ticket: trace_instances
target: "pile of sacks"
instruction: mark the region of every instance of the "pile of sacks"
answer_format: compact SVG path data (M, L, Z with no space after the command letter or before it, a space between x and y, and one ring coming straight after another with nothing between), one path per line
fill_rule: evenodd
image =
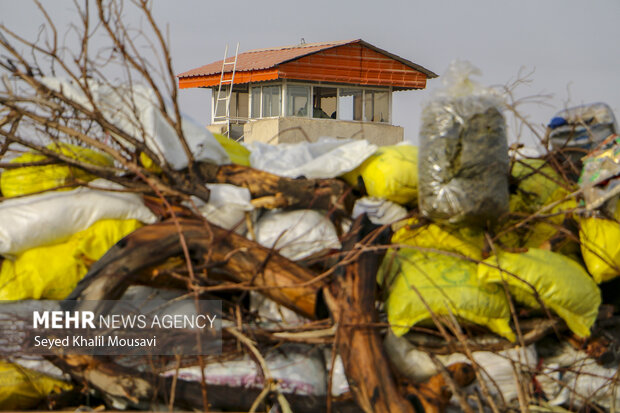
M428 355L410 347L411 328L417 325L430 326L441 317L480 327L497 340L518 341L513 308L543 315L554 314L563 319L572 333L581 339L589 336L598 314L604 283L620 275L620 204L612 198L605 205L606 216L599 209L587 215L576 214L580 201L573 195L577 186L563 178L545 158L524 158L508 150L501 98L470 80L473 68L459 63L450 69L444 90L437 93L425 107L419 147L408 144L378 147L362 140L323 139L313 143L274 146L255 142L246 146L202 130L210 145L218 145L218 163L236 163L290 178L342 178L359 194L350 219L365 213L376 225L390 225L394 232L377 277L390 330L385 339L389 355L404 375L418 382L438 372ZM0 176L0 189L5 199L0 204L0 300L64 299L99 258L125 235L159 220L138 194L124 191L122 187L69 166L60 164L21 167L4 171ZM195 198L189 202L210 222L243 235L301 264L341 249L341 237L352 221L334 224L325 210L266 211L254 206L248 189L224 184L207 184L211 195L208 203ZM282 391L321 396L330 391L336 396L349 391L340 360L335 363L332 390L326 387L332 356L297 345L267 356L267 362L274 371L282 370ZM33 408L47 393L69 387L66 377L53 377L34 365L3 363L0 369L0 408ZM514 365L522 372L543 376L557 373L567 357L540 368L535 345L496 354L487 352L474 353L473 359L489 371L490 381L499 380L499 387L491 393L509 403L517 398ZM246 357L207 366L204 372L208 384L260 386L256 366ZM252 307L266 325L299 323L305 320L257 294L252 294ZM102 153L66 143L52 143L48 149L93 165L113 165L113 160ZM574 374L548 381L548 398L565 405L571 397L561 392L583 379ZM29 151L12 161L18 164L46 160L46 156ZM181 369L182 380L198 380L203 374L194 368ZM459 354L443 359L445 364L471 359ZM28 374L49 379L35 388ZM313 374L290 369L292 363ZM588 382L578 389L588 391Z
M512 342L517 342L518 314L545 317L550 313L560 317L577 340L589 337L599 314L602 287L613 293L614 285L604 284L620 275L620 204L617 197L608 196L604 205L585 213L584 202L576 197L578 186L553 169L550 157L526 158L508 151L501 101L493 92L468 81L468 66L456 66L444 79L447 87L435 95L423 111L420 137L418 214L405 221L394 223L393 247L386 255L378 274L391 331L385 340L388 352L397 370L414 381L426 380L439 371L427 353L414 348L410 341L416 342L411 328L417 324L427 328L442 319L448 326L458 320L462 325L448 333L457 335L463 326L479 325ZM565 347L567 343L558 343L552 350L544 349L550 360L538 359L538 345L518 346L507 352L474 352L470 355L454 354L441 360L447 364L465 360L478 364L490 393L508 406L517 402L521 374L540 383L539 390L551 405L577 407L592 403L607 407L620 401L620 392L616 391L617 363L604 367L584 352ZM597 140L612 143L617 136L613 127L609 138ZM615 149L597 148L607 156Z
M54 164L7 169L0 177L0 188L5 198L0 204L0 251L3 257L0 269L0 300L48 299L61 300L70 294L92 265L122 238L139 228L156 222L158 218L146 205L141 195L126 191L119 185L66 165ZM293 147L276 147L282 152L274 156L300 166L299 171L289 176L311 176L332 177L343 176L352 182L363 179L372 184L367 191L376 197L361 198L355 206L355 214L369 213L374 222L388 223L405 217L407 209L386 199L395 199L406 205L415 205L417 178L417 149L410 145L378 148L365 141L323 139L319 142ZM226 184L206 184L210 191L209 203L194 198L187 204L195 207L209 222L246 236L294 261L299 261L341 248L339 236L344 229L335 227L325 211L310 210L278 211L260 211L253 206L248 189ZM5 408L34 408L48 393L71 388L69 378L61 374L57 378L46 373L52 366L41 358L26 364L19 360L4 364L0 376L0 407ZM267 361L277 378L280 364L284 368L281 379L282 391L316 395L324 395L332 356L298 347L268 355ZM207 382L213 384L237 383L235 377L244 377L244 385L260 386L260 375L254 363L247 357L208 367ZM269 158L272 147L256 145L249 149L222 136L215 136L230 157L241 165L257 165ZM300 317L253 292L252 305L266 323L304 322ZM97 151L66 143L52 143L47 148L69 157L98 165L112 165L112 159ZM337 396L349 390L339 358L334 370L338 372L332 386ZM43 155L30 151L12 160L15 164L37 162L48 159ZM289 374L291 362L298 368L309 363L317 374L300 374L296 382ZM190 370L182 376L192 378ZM409 171L404 176L398 171Z

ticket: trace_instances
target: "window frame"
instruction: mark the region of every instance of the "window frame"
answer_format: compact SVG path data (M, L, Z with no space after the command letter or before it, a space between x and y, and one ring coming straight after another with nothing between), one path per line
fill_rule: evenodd
M349 122L362 122L384 124L392 124L392 103L393 89L392 87L380 88L373 86L350 85L344 84L334 84L321 82L315 83L307 83L296 81L285 81L284 84L286 85L284 90L289 86L304 86L309 87L309 93L310 101L313 99L314 93L314 87L328 87L337 89L337 101L336 106L337 116L335 120L339 120ZM383 92L388 92L388 119L383 122L374 122L364 120L366 97L366 91ZM362 91L362 120L344 120L340 118L340 89L358 89ZM290 115L289 117L294 117L314 119L319 119L313 117L310 109L305 116ZM286 90L283 93L283 105L286 105ZM311 106L311 101L308 105ZM289 115L285 115L287 118Z
M283 111L284 117L290 117L307 118L308 116L309 109L307 109L311 106L312 96L312 86L311 84L295 82L289 82L285 81L285 86L283 95L284 99L283 102L283 106L284 110ZM306 102L306 116L299 116L295 114L288 115L287 112L288 111L289 89L289 88L293 87L302 87L307 89Z
M337 111L337 120L340 120L350 122L365 122L364 120L365 90L366 89L362 87L353 86L349 87L338 87L338 92ZM344 119L340 118L341 109L340 106L341 91L344 90L357 90L361 91L361 119ZM365 88L368 89L370 88Z
M256 119L271 119L281 117L292 117L312 119L319 119L312 116L312 110L308 109L305 116L287 115L288 86L299 86L308 87L309 91L309 96L308 107L312 106L312 102L315 87L322 87L337 88L337 93L336 108L337 116L335 120L350 122L361 122L383 124L392 124L392 109L393 89L391 86L383 88L374 86L355 85L324 82L308 83L301 81L283 79L281 82L250 83L248 86L249 96L249 120ZM341 89L357 89L362 91L362 120L357 120L340 119L340 97ZM365 120L366 106L366 95L367 91L380 92L386 92L388 95L388 114L387 119L382 122ZM263 87L280 86L280 114L277 116L269 116L267 117L263 115ZM259 106L260 116L257 117L253 116L252 109L255 98L259 98ZM255 97L254 88L260 88L260 95Z
M230 110L228 114L228 117L231 123L240 123L247 122L250 118L251 109L250 94L251 85L241 85L234 85L231 95L231 102ZM222 124L227 122L224 120L215 120L218 119L224 119L227 117L225 105L222 102L223 111L224 113L219 115L215 113L218 87L216 87L211 89L212 93L211 100L211 124ZM248 116L240 116L239 111L239 101L240 103L239 95L247 92L248 96ZM229 85L222 85L222 92L225 96L228 92Z
M376 102L374 98L377 92L382 93L387 93L387 111L388 113L387 120L382 121L378 121L364 120L365 122L374 123L386 124L391 124L391 116L392 118L391 111L392 107L391 102L392 100L391 89L390 87L390 91L381 90L373 88L367 88L374 93L373 98L373 107ZM366 90L363 94L362 115L363 120L366 116Z
M285 95L285 87L283 82L278 82L276 83L270 82L265 84L260 84L250 83L248 88L249 90L249 120L256 119L269 119L282 117L284 107ZM279 115L271 116L264 116L263 93L263 89L266 87L279 87ZM254 99L258 99L259 111L259 115L257 118L253 113ZM255 89L260 89L260 94L258 97L254 92Z

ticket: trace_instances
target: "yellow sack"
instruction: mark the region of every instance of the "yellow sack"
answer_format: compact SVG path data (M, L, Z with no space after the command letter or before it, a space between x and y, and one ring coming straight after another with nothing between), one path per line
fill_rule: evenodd
M431 319L431 315L427 309L426 305L437 315L447 315L452 314L459 318L487 327L492 331L512 341L516 338L509 325L510 313L508 302L502 287L494 284L486 284L479 281L476 276L476 264L465 260L437 253L424 253L412 249L404 248L397 252L391 250L387 253L379 270L378 277L387 281L387 298L385 302L388 320L394 333L398 336L402 336L414 325L422 321Z
M0 272L0 300L37 299L63 299L71 293L79 281L83 278L91 264L103 256L114 244L127 235L143 225L137 220L101 220L85 230L75 234L66 242L49 246L36 247L19 254L15 260L4 259Z
M239 143L220 134L212 134L215 138L220 144L224 149L231 159L232 163L244 166L250 166L250 151L244 146Z
M386 199L404 205L417 205L418 189L418 148L412 145L380 146L376 152L355 169L342 176L349 184L355 187L358 183L358 177L362 177L368 195Z
M601 302L601 296L599 288L581 265L571 259L551 251L531 248L525 253L517 253L499 252L498 256L491 257L478 265L478 277L481 282L502 284L502 279L506 282L511 294L517 302L532 308L539 308L540 306L531 287L535 289L541 301L563 319L571 330L580 337L588 337L598 314L598 309ZM505 273L497 269L499 256L499 264Z
M40 166L29 166L5 170L0 176L0 188L4 197L13 197L30 194L53 189L67 185L71 185L79 181L90 181L96 179L97 177L79 168L63 164L53 164ZM100 166L113 166L113 159L105 154L89 149L66 143L51 143L47 148L68 157L87 163ZM49 157L37 152L28 152L12 160L11 163L28 163L46 161ZM62 188L68 190L72 188Z
M620 201L615 212L615 220L611 220L593 217L579 220L580 230L579 235L582 255L587 268L589 272L597 283L608 281L620 275Z
M139 158L142 165L146 170L152 173L158 174L162 173L162 169L148 156L143 152L141 152Z
M510 227L520 220L537 212L545 206L565 198L570 192L558 184L563 181L561 176L542 159L525 159L512 164L511 177L519 183L511 192L509 204L511 213L522 218L509 220L505 223L505 227ZM535 218L523 226L512 230L500 236L500 241L505 247L514 248L534 248L539 247L557 234L567 214L562 211L569 211L577 207L575 199L568 199L543 214L553 216L542 219Z
M0 410L22 410L31 409L35 407L49 395L53 393L71 389L72 385L63 381L59 380L33 370L30 370L14 364L3 361L0 361Z
M433 223L421 225L416 218L410 218L406 224L395 232L391 240L392 244L405 244L422 248L430 248L453 252L477 260L482 260L482 251L484 247L484 235L481 230L465 227L454 227L444 226Z
M515 192L516 196L511 196L510 202L511 210L533 212L542 206L559 199L560 199L569 193L559 184L562 180L561 176L550 166L543 159L524 159L515 162L512 166L511 172L512 178L519 182Z

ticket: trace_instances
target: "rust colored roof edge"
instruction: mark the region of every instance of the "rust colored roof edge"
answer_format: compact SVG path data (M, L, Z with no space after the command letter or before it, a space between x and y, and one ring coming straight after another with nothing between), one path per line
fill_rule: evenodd
M214 88L218 86L220 77L219 75L211 75L207 76L199 76L183 78L179 79L179 89L200 88ZM234 85L253 83L259 83L274 80L284 79L302 81L308 81L308 79L298 78L279 77L277 71L270 71L258 76L252 76L252 80L241 80ZM316 80L317 83L340 85L344 84L353 85L358 85L370 87L383 87L390 86L379 82L371 82L365 83L353 82L349 82L342 80L334 80L325 78L320 80ZM416 90L423 90L426 86L401 85L392 86L393 91Z
M271 80L277 80L279 76L277 69L272 68L272 69L253 71L248 71L240 72L235 75L235 85L240 84L254 83ZM201 87L214 87L220 84L220 74L213 74L211 75L205 75L179 78L179 88L181 89Z

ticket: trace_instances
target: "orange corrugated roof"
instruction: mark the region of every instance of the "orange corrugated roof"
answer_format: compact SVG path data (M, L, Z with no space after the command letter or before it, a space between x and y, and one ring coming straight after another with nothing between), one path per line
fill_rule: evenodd
M430 78L434 78L438 76L428 69L369 44L360 39L318 43L312 43L263 49L257 49L239 54L237 60L236 71L239 72L261 70L273 68L283 63L293 60L331 48L355 43L359 43L376 51L397 60L406 65L425 74ZM176 75L180 78L185 78L201 76L207 76L221 73L222 65L222 60L214 62ZM226 66L225 72L233 71L231 66ZM231 57L226 61L232 61Z

